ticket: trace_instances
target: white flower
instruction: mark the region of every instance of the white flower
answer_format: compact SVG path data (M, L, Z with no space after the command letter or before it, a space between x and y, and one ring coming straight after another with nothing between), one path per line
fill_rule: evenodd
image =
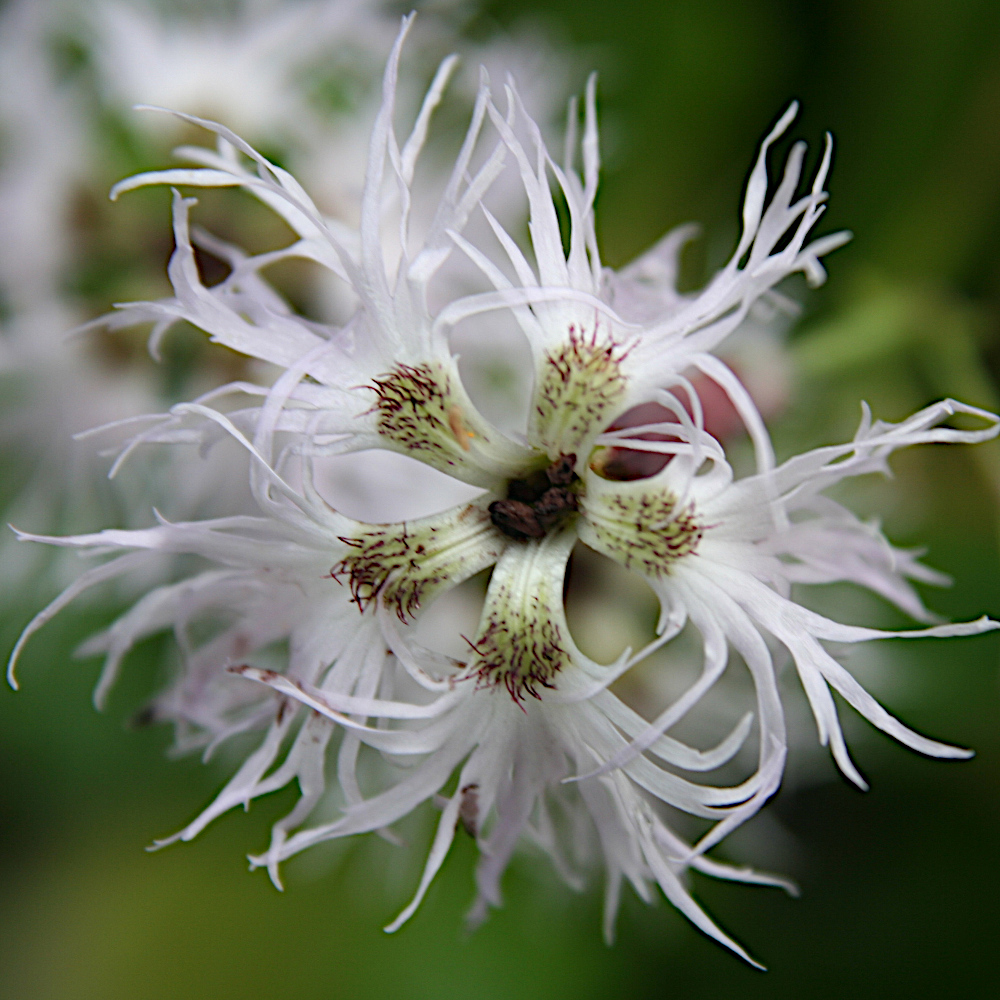
M943 757L965 754L908 731L871 698L822 645L892 636L975 634L997 626L987 620L904 633L845 626L810 612L791 599L791 584L848 581L882 594L919 619L928 616L907 580L938 578L820 493L845 476L883 470L894 448L924 442L974 443L997 435L1000 418L947 400L895 426L866 420L852 443L813 450L774 469L768 436L744 387L711 353L783 276L799 270L820 281L819 255L845 239L842 234L805 246L805 237L821 210L829 149L809 194L792 204L803 151L793 148L783 182L765 211L765 150L791 119L788 112L765 142L748 186L743 235L734 258L703 292L686 300L672 288L678 235L620 276L604 272L597 257L592 210L598 180L593 81L587 91L583 178L554 165L511 84L506 115L497 111L484 78L462 148L426 233L410 238L412 182L430 118L454 63L445 60L403 145L393 126L397 70L407 19L387 65L357 233L324 218L295 180L222 126L194 119L220 136L218 152L187 151L200 167L139 176L119 189L160 182L246 188L281 214L299 237L291 248L253 257L211 240L232 266L230 278L210 289L199 278L188 228L189 200L174 197L173 299L123 307L121 324L153 319L155 341L175 320L187 318L224 344L283 369L272 387L235 384L227 392L252 404L227 413L214 406L222 394L178 407L132 441L209 443L228 436L247 450L258 514L61 538L24 537L115 559L87 572L28 626L11 658L11 671L27 638L84 589L176 555L201 556L207 568L151 591L84 650L107 655L99 698L136 640L172 627L184 661L176 683L154 706L153 715L177 720L181 745L214 745L237 731L264 727L263 740L211 805L177 837L189 840L221 812L297 780L302 795L258 860L277 882L280 861L319 841L388 828L422 803L443 796L443 812L416 896L389 930L415 910L462 823L481 848L475 919L500 900L500 876L522 838L539 843L570 883L591 851L607 870L605 929L610 937L623 878L646 900L653 883L703 931L751 961L695 904L682 880L689 868L732 880L781 884L780 880L726 867L704 853L761 807L781 782L788 740L770 643L783 645L796 665L821 733L846 775L862 783L847 755L829 686L881 728L915 749ZM352 521L329 507L315 483L314 466L323 457L367 448L400 453L485 492L429 518L386 524ZM562 602L568 559L579 541L648 579L662 605L654 641L603 666L582 653L570 634ZM507 310L517 318L532 348L535 378L524 437L506 436L482 417L466 392L446 335L454 323ZM700 634L703 664L698 679L652 722L629 709L608 688L631 667L674 638L689 621ZM296 317L259 277L262 266L291 255L314 260L340 276L358 298L357 312L342 329ZM514 278L462 235L510 154L529 199L535 267L483 207ZM754 682L754 702L721 743L703 750L669 736L729 667L732 648ZM494 567L478 625L461 660L418 642L414 628L431 602L487 567ZM721 446L704 430L700 400L683 371L692 366L719 382L756 439L761 472L736 482ZM459 247L496 286L432 310L429 290ZM608 478L603 448L665 456L656 476L625 481ZM692 780L731 761L756 726L756 767L736 785ZM693 846L667 825L668 807L709 823ZM569 253L564 253L548 178L552 172L570 208ZM670 415L654 424L609 429L615 420L647 403ZM986 422L969 432L938 425L959 412ZM500 136L486 151L477 149L488 118ZM340 810L331 822L317 816L321 799ZM325 772L336 736L336 780Z

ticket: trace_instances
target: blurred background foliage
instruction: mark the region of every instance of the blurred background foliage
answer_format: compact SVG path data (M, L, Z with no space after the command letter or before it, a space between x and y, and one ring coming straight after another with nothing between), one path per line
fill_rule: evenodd
M149 855L142 846L180 826L208 801L228 770L225 755L205 768L195 759L168 760L166 729L123 730L156 683L157 644L143 647L102 715L89 705L98 663L71 661L72 648L99 623L92 609L66 615L36 639L21 665L22 692L0 691L0 844L0 992L12 998L484 997L790 997L992 996L998 985L995 868L1000 858L1000 680L995 637L892 646L892 663L906 678L889 705L920 731L978 749L971 763L930 761L873 736L856 753L873 790L863 796L827 769L828 780L780 792L762 829L744 833L753 850L780 836L768 862L801 882L803 898L697 879L696 892L716 918L772 970L761 976L706 940L665 903L650 909L628 897L613 949L600 943L598 893L575 896L554 881L545 863L525 852L508 873L506 906L471 936L462 931L462 914L472 895L473 846L459 842L419 913L398 935L379 930L408 897L430 828L403 830L414 850L401 850L374 838L316 851L288 865L287 892L279 896L261 873L246 875L242 853L259 848L288 801L262 801L248 815L228 814L192 844ZM814 163L826 128L837 139L829 208L819 231L850 228L856 239L827 260L831 281L802 296L804 312L792 335L794 396L773 427L780 453L852 434L861 398L891 421L945 395L996 408L1000 345L1000 6L992 0L636 0L504 0L483 5L466 30L478 40L526 23L558 45L581 47L580 66L599 69L605 169L597 206L606 263L623 265L674 225L698 219L705 235L685 257L685 280L693 287L732 250L742 187L757 141L793 96L803 107L792 133L809 139ZM953 589L927 595L932 608L952 618L1000 613L995 539L1000 455L994 445L966 451L925 448L896 460L897 479L857 493L855 504L882 512L894 542L928 546L930 563L956 577ZM14 597L3 622L7 649L33 608Z

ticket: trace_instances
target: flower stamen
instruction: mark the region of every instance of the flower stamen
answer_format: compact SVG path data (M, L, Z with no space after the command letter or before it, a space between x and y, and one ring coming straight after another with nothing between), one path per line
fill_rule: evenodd
M537 473L525 479L513 480L508 483L508 499L495 501L488 506L492 523L508 536L516 539L541 538L564 519L566 515L579 509L577 491L582 484L574 470L576 455L562 455L542 473Z

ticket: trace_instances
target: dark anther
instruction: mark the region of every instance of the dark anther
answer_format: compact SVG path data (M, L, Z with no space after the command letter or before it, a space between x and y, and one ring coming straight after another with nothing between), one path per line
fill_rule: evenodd
M576 454L561 456L547 468L545 473L548 481L552 486L568 486L577 479L574 469L576 462Z
M552 484L545 470L538 470L524 479L513 479L508 484L507 499L527 504L533 504Z
M510 537L518 539L542 538L547 530L542 526L534 509L530 504L517 500L495 500L489 507L492 523Z
M510 537L521 540L542 537L568 513L578 509L577 495L570 487L578 480L573 470L576 460L574 455L563 455L542 472L538 472L525 479L510 481L508 488L508 499L491 502L489 507L492 523Z
M557 523L565 513L576 510L578 506L576 494L563 486L550 488L534 505L534 511L539 524L546 531Z

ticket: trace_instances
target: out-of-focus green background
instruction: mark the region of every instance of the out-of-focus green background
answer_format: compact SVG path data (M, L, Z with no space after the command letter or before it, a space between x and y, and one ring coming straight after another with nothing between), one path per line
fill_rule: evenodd
M166 759L166 730L127 731L126 720L157 681L138 655L103 715L89 705L98 664L70 660L72 648L96 623L70 611L33 643L20 668L22 692L0 691L0 839L0 993L11 998L162 998L567 997L989 997L997 995L1000 750L1000 674L994 637L894 645L893 663L907 677L889 705L918 730L978 749L971 763L928 761L880 737L861 742L857 757L873 788L864 796L837 778L779 797L769 808L784 828L777 856L802 884L802 898L695 878L697 896L771 971L759 974L709 942L665 904L650 908L627 896L613 949L600 943L598 892L577 896L556 883L545 862L523 854L507 875L507 905L471 936L461 930L472 891L473 848L461 839L416 918L392 938L379 930L409 897L428 832L415 823L410 852L371 838L307 856L289 866L283 896L261 874L247 875L243 855L264 845L269 824L290 805L286 796L222 818L194 843L147 855L142 846L182 825L213 795L228 764ZM686 261L692 281L725 256L735 235L741 188L759 138L792 96L803 102L793 133L810 139L814 163L825 128L837 139L830 208L819 229L851 228L856 240L829 258L829 285L809 296L791 346L799 377L790 411L774 426L781 449L828 442L851 432L863 396L881 417L896 419L944 394L995 406L1000 345L1000 6L993 1L709 0L507 2L474 21L475 34L530 18L556 37L585 47L582 64L600 69L606 169L597 208L606 262L621 266L676 223L699 219L707 235ZM926 448L897 462L897 481L869 497L873 505L891 496L885 524L896 543L928 545L928 561L956 577L953 589L927 595L933 608L955 619L1000 612L995 535L1000 466L996 453ZM33 609L13 606L5 616L5 649Z

